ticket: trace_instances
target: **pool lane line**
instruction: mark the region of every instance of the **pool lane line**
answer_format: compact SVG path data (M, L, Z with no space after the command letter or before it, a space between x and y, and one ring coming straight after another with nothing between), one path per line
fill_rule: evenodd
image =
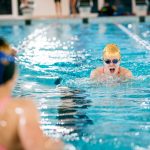
M142 38L137 35L133 33L124 26L121 24L114 24L123 31L129 36L141 45L148 50L150 50L150 45L148 41L147 43L147 41L142 39Z

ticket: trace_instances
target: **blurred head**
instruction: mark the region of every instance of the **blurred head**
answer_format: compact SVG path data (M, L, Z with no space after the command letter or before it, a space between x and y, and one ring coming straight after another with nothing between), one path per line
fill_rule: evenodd
M118 45L112 44L107 44L103 51L103 60L105 69L108 74L117 74L119 70L120 61L121 57L120 50L117 46Z
M16 70L15 59L13 56L5 54L5 53L0 51L0 86L6 83L12 79L13 79L14 75L16 71L14 70Z

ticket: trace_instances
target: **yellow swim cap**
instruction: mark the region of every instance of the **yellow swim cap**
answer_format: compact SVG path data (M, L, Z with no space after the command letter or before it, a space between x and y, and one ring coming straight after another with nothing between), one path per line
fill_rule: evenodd
M116 44L107 44L103 51L103 59L110 57L117 57L119 60L121 57L120 50Z

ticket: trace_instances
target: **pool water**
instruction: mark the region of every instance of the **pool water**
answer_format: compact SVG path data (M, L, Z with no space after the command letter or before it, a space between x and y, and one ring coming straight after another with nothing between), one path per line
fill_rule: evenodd
M42 23L36 23L31 26L0 26L0 35L5 36L13 46L16 46L19 50L17 62L18 60L20 75L17 84L12 95L19 96L31 96L37 104L41 115L41 126L45 133L50 136L62 138L66 143L73 144L77 150L146 150L150 149L150 73L150 52L148 46L136 40L123 31L117 24L104 24L92 23L88 24L76 23L44 22ZM122 55L121 65L131 70L135 78L131 81L123 83L111 83L103 84L91 82L89 78L90 72L95 68L102 65L101 56L103 47L109 43L115 43L120 47ZM127 30L149 44L150 40L149 23L141 24L125 24L121 25Z

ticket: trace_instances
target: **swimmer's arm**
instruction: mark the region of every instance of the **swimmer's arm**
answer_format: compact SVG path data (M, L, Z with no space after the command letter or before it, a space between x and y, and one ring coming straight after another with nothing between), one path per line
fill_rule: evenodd
M133 77L133 75L131 71L125 68L121 67L120 66L121 70L121 76L124 77L122 78L126 80L134 78Z
M131 71L127 70L127 72L125 74L126 79L132 79L133 77L133 75Z
M25 106L21 108L25 109L24 110L24 112L22 116L20 116L20 121L18 129L20 140L21 138L22 145L24 149L29 150L47 150L51 149L56 150L61 150L63 149L63 145L59 140L55 140L48 137L44 135L42 130L40 129L39 120L39 115L35 105L34 105L32 101L23 101L26 103L22 104Z
M91 72L90 77L92 79L96 78L95 77L95 73L96 75L95 71L95 70Z

